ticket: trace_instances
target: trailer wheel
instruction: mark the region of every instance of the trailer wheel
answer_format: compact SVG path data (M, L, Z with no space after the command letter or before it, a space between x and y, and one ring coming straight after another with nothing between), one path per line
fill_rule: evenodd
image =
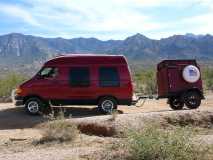
M187 108L192 109L196 109L200 106L201 102L201 97L199 93L195 91L190 91L186 93L184 97L184 102L187 107Z
M104 97L100 99L98 103L98 107L101 111L102 112L106 114L110 114L114 111L113 110L117 109L117 101L112 97Z
M182 102L180 98L175 97L171 97L170 99L169 97L169 101L170 107L174 110L179 110L183 109L184 103L185 102Z

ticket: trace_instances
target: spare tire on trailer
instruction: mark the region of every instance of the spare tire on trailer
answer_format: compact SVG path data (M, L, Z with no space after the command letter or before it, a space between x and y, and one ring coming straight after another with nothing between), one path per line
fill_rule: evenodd
M183 70L182 75L184 80L189 83L193 83L197 82L200 78L200 72L198 68L196 66L192 65L190 65L186 66Z

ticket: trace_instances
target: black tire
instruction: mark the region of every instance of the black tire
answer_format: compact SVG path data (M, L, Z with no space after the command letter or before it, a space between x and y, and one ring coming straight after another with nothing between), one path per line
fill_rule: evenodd
M114 111L112 110L117 110L117 101L112 97L102 97L98 102L98 107L102 113L109 114L110 114Z
M43 109L45 105L44 104L39 98L33 97L34 98L30 98L26 100L25 105L25 109L28 114L33 115L37 115L42 111L42 107Z
M201 102L201 98L202 99L200 95L197 91L191 91L187 92L184 96L184 102L187 107L187 108L192 109L196 109L200 106Z
M170 98L169 99L169 103L170 107L174 110L179 110L183 109L184 103L179 97L172 97Z

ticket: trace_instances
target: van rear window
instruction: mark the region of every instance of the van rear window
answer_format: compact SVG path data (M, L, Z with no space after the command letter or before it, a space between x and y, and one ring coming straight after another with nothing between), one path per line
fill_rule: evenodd
M85 67L74 67L76 68L71 68L69 74L69 81L71 86L76 87L88 87L90 84L90 75L89 68Z
M118 71L116 67L101 67L99 70L99 85L102 87L113 87L120 86L120 79Z

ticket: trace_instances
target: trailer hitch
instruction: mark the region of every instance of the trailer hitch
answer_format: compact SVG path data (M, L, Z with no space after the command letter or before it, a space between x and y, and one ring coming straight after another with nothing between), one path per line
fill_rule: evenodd
M157 96L153 95L146 95L144 96L137 96L137 99L132 101L132 105L135 105L137 107L142 107L145 103L147 99L156 99L157 100L158 99ZM138 106L137 104L142 100L143 100L142 103L141 102Z

